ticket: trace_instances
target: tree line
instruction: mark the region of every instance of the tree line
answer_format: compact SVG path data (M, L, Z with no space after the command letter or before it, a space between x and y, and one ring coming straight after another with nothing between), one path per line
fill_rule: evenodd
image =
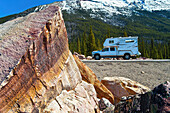
M82 54L86 56L90 56L92 51L101 49L100 44L101 46L100 41L98 38L96 42L96 40L94 34L92 30L92 27L90 27L90 30L88 35L87 36L86 32L82 32L84 33L82 34L78 37L76 38L74 35L72 40L69 44L69 47L72 53L73 52L78 52L76 53Z
M139 51L140 51L142 55L141 56L143 57L157 59L170 59L170 41L168 42L167 43L155 40L152 38L149 40L144 40L144 38L139 38Z
M86 56L91 56L92 51L99 50L101 50L103 48L103 44L106 38L110 38L110 30L108 29L107 33L103 35L105 36L101 38L95 38L95 36L92 29L92 26L91 26L89 31L87 34L86 31L85 31L77 37L75 36L72 37L72 40L69 41L69 47L72 53L76 52L80 54L82 54ZM155 40L152 38L148 40L148 39L143 38L139 37L138 40L138 46L139 50L141 53L141 57L151 58L156 59L169 59L170 57L170 41L168 42L164 42L159 40ZM124 37L128 37L127 33L128 32L124 31Z

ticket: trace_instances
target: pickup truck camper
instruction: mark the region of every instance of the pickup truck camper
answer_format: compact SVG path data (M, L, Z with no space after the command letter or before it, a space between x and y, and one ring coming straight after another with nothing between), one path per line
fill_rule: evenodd
M134 58L138 55L142 55L141 54L138 50L138 38L137 36L133 37L129 36L130 37L126 37L108 38L106 39L103 45L105 47L102 50L98 51L93 51L92 53L92 57L96 60L100 60L100 58L115 58L122 57L126 60L129 60L131 57Z

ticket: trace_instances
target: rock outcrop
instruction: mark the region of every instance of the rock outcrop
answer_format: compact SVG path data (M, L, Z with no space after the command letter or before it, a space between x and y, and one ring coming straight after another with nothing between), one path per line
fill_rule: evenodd
M102 111L104 113L109 113L107 112L111 113L114 112L115 106L114 105L110 103L110 101L104 98L100 99L99 103L99 107L100 111Z
M156 108L157 112L170 112L170 81L167 81L163 84L161 84L153 89L152 92L152 96L151 100L152 98L151 102L152 100L151 104L153 108Z
M126 112L131 113L169 113L170 111L170 90L169 92L170 87L170 83L169 81L165 82L165 83L158 86L151 91L144 94L139 94L131 96L126 97L126 99L123 99L116 105L115 109L115 113L121 113L119 112L128 113Z
M101 98L105 98L109 100L113 105L114 103L114 97L110 91L100 82L93 71L82 62L80 60L77 56L74 55L75 60L79 69L83 80L91 84L93 84L97 93L97 97L101 99Z
M115 104L119 102L123 96L128 96L138 94L144 94L146 92L150 91L150 89L148 87L144 86L139 83L134 81L127 78L121 77L104 77L106 78L102 79L101 83L103 84L111 91L115 98Z
M0 26L2 32L0 34L1 39L0 46L0 113L30 112L51 112L64 113L69 112L94 113L97 109L97 100L96 93L94 87L90 84L83 81L81 75L74 59L68 48L68 43L67 34L64 22L62 15L58 6L57 7L55 3L50 5L45 9L39 12L30 14L25 17L21 17L1 25Z

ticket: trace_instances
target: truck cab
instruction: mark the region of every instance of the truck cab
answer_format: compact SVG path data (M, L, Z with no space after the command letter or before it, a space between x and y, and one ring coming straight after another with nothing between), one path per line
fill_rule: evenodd
M121 37L117 38L110 38L106 39L103 45L104 47L102 50L98 51L93 51L92 53L92 57L96 59L94 60L99 60L101 58L113 58L122 57L127 60L131 58L132 56L132 58L138 56L136 55L141 55L141 54L138 50L138 37Z
M92 53L92 57L96 59L94 60L100 60L100 58L111 58L112 56L112 58L117 56L117 47L113 47L115 46L111 47L106 47L99 51L93 51Z

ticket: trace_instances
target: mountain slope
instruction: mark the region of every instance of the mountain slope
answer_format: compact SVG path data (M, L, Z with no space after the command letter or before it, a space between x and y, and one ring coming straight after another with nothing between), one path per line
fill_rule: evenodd
M88 33L89 31L90 26L92 26L95 37L100 39L103 40L103 36L104 38L109 30L112 37L123 36L123 34L126 30L126 33L131 36L136 35L140 37L150 38L159 39L166 41L170 39L170 4L168 0L162 0L164 1L156 0L102 0L66 0L62 2L58 2L58 3L62 9L68 33L68 37L71 41L74 37L76 38L84 32ZM2 18L0 18L0 23L4 23L4 22L17 17L26 15L26 14L39 10L43 9L43 7L48 7L48 5L43 5L45 6L40 6L29 9L26 11L22 13Z
M72 1L65 0L67 1L63 1L62 5L64 16L65 19L67 23L66 24L69 34L69 38L76 36L84 31L88 31L90 24L93 27L95 36L100 39L104 37L103 34L105 35L107 32L109 28L111 33L111 36L122 36L124 31L125 31L130 35L136 35L141 37L150 38L152 37L156 39L167 40L170 38L170 25L169 27L170 19L170 3L166 0L161 1L159 0L104 0L70 0Z
M141 15L140 16L133 14L133 15L129 17L129 16L118 15L111 21L104 22L100 19L96 18L91 18L87 11L81 10L76 10L75 13L69 13L65 11L63 11L64 18L66 22L66 25L68 33L70 39L74 37L74 36L77 37L85 31L88 35L88 32L90 28L90 26L92 26L95 37L101 39L107 34L108 30L110 30L110 35L114 37L123 36L124 31L125 31L131 36L135 35L136 36L150 38L165 40L168 40L170 37L170 19L168 19L158 14L162 14L165 13L168 17L169 12L165 11L147 12L149 11L140 11ZM112 24L116 24L116 26L114 25Z

